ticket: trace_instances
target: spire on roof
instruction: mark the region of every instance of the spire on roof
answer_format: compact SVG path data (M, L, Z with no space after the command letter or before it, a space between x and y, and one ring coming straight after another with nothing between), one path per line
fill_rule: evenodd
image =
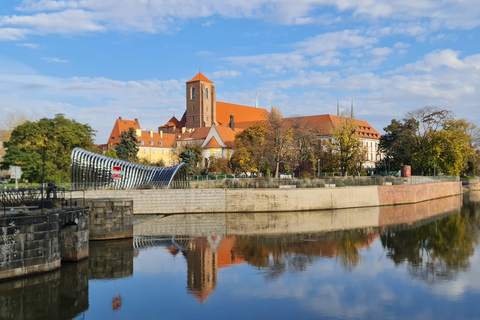
M352 94L351 107L351 119L354 119L354 105L353 100L353 96Z
M339 96L337 96L337 116L340 116L339 103Z

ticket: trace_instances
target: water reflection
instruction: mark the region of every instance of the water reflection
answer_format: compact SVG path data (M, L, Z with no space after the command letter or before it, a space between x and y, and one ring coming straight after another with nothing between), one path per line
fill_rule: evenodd
M262 271L266 279L274 281L286 273L303 272L319 258L333 258L341 267L351 271L365 260L360 251L367 250L376 239L381 238L382 244L388 250L387 256L398 264L407 261L412 263L412 275L422 270L435 270L434 275L442 271L438 269L441 265L449 270L465 268L468 258L473 252L473 238L479 239L466 228L466 223L460 211L462 204L462 196L409 205L314 212L234 214L179 215L155 217L146 217L135 224L134 232L137 236L134 245L137 251L154 246L163 246L172 256L176 256L181 252L187 263L187 291L199 301L204 302L217 287L218 269L244 263ZM451 240L458 245L463 244L470 250L451 253L445 248L451 258L441 260L441 250L434 248L443 245L452 246ZM472 240L465 240L466 232ZM463 227L463 236L458 234ZM438 242L432 244L432 238ZM454 226L457 233L452 233ZM450 231L450 236L443 233Z
M180 215L161 217L151 216L139 219L135 226L136 238L127 240L90 242L90 258L79 263L64 264L60 271L0 284L0 319L149 319L222 318L331 319L376 319L395 318L476 319L480 313L480 256L478 252L480 240L480 197L476 194L466 194L462 208L462 197L452 197L415 205L332 211L293 213Z
M88 270L90 279L117 279L127 277L133 275L133 260L134 256L133 245L133 239L126 239L107 241L89 241L89 256L88 260L89 266Z
M439 279L454 279L460 271L466 271L470 266L469 260L474 254L474 249L479 244L480 228L479 202L469 202L467 198L465 203L460 212L414 229L401 231L392 231L381 235L382 246L387 249L387 256L393 260L396 265L406 264L410 273L415 277L433 283Z
M64 263L60 270L41 275L0 283L0 318L3 319L71 319L82 312L88 309L89 304L88 301L88 261L85 260L77 263Z

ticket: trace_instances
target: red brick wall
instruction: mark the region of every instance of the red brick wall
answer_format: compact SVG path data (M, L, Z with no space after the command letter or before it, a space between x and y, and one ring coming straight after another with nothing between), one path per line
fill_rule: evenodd
M462 193L462 186L460 181L452 181L450 182L440 182L420 184L404 185L378 186L379 201L379 205L404 204L413 203L460 194Z

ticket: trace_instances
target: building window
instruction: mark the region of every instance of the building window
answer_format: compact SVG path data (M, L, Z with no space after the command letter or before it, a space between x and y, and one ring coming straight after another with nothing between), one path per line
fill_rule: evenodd
M146 149L143 149L143 153L145 156L146 152Z
M154 143L153 142L153 141L149 141L149 143L152 147Z
M161 154L164 155L164 150L163 151L162 149Z
M155 150L152 150L152 154L155 155Z
M191 100L194 100L196 96L195 89L193 86L191 89L191 98L190 96Z
M140 140L140 144L143 145L144 145L144 141L142 140Z
M208 88L205 89L206 99L209 99L209 93Z
M159 141L158 144L160 146L162 146L162 141Z

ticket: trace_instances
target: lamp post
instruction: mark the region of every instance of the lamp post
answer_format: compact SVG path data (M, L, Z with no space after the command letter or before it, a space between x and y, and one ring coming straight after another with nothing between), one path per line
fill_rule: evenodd
M320 159L321 158L317 159L317 177L320 177Z

